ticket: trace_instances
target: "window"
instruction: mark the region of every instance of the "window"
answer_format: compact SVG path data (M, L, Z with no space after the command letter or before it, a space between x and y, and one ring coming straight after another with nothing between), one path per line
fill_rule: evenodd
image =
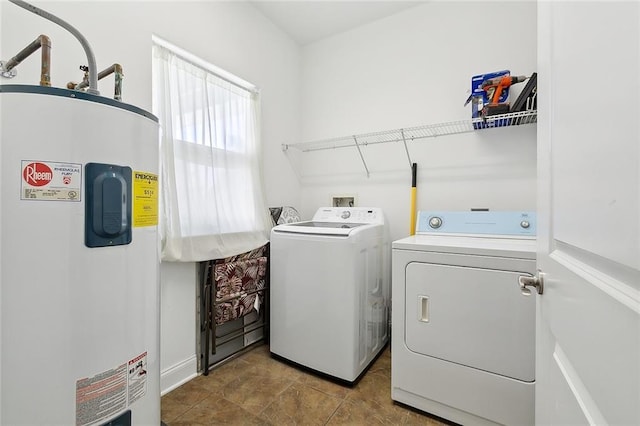
M259 163L259 93L254 87L159 39L154 38L153 53L153 110L160 120L161 186L161 229L163 260L196 261L226 257L256 248L266 242L271 223L264 199Z

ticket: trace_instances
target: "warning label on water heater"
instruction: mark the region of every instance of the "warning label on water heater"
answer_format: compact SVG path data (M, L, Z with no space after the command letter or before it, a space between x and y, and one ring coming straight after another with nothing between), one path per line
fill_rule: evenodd
M106 371L92 377L77 380L76 385L76 426L84 426L110 417L124 410L127 406L127 363L124 363L114 368Z
M109 418L119 413L138 400L144 397L147 391L147 350L137 356L111 369L102 372L91 377L86 377L76 381L76 426L86 426Z
M22 160L21 169L21 200L28 200L51 201L66 201L81 202L82 175L82 164L42 161Z
M134 197L133 202L133 227L157 226L158 222L158 175L142 171L133 171L133 193Z
M129 404L131 404L145 395L147 387L147 352L145 352L128 362L128 392Z

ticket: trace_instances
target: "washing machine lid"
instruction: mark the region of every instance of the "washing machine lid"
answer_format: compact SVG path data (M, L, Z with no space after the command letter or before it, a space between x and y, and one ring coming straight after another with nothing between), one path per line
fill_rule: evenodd
M273 232L280 233L308 234L340 236L349 236L355 229L372 225L364 223L349 223L329 222L305 221L301 222L288 224L282 224L273 228Z
M273 228L273 232L278 233L285 233L308 234L336 236L341 236L345 237L369 228L377 226L384 226L384 216L381 208L359 207L321 207L315 213L311 221L306 221L279 225Z

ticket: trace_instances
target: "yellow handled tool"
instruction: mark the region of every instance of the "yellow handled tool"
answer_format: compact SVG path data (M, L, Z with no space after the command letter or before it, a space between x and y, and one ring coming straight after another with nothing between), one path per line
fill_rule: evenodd
M412 186L411 190L410 221L410 235L415 235L416 221L416 202L417 190L416 186L417 182L417 163L412 163Z

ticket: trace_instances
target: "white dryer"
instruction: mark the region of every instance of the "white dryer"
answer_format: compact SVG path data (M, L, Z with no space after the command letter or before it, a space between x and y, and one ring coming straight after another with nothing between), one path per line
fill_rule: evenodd
M390 270L391 250L382 209L358 207L345 208L326 207L318 210L311 221L278 225L272 229L270 243L270 352L275 356L347 383L354 383L384 347L389 340Z
M535 297L519 284L519 278L534 276L536 271L535 214L515 212L419 212L417 235L392 242L392 399L446 419L466 425L479 424L534 425L535 353Z

